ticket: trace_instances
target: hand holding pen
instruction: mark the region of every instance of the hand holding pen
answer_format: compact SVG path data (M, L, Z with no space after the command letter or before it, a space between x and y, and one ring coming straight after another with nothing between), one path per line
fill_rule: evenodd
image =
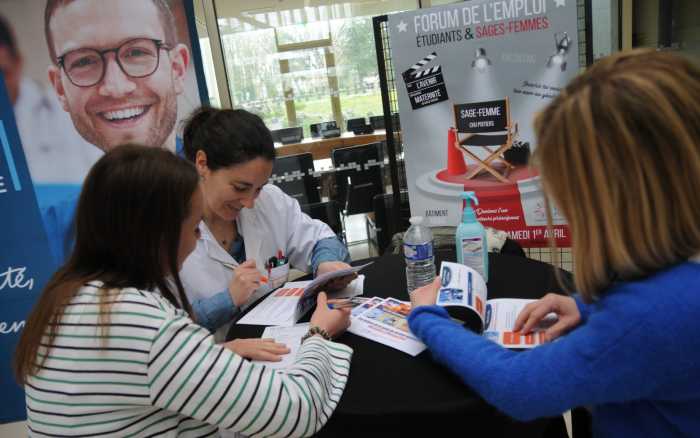
M235 305L239 307L247 302L255 290L263 283L267 283L267 277L261 275L256 266L255 260L248 260L233 269L234 275L228 287L229 292Z

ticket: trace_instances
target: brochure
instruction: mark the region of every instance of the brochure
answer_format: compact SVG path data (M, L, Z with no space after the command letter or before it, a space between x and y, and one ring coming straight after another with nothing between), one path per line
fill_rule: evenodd
M261 364L273 369L281 369L286 368L293 364L295 358L301 343L301 338L309 331L309 323L304 323L286 327L267 327L260 338L273 338L276 342L285 344L291 352L283 356L281 362L275 362L255 360L251 361L252 362Z
M381 298L375 297L370 300L354 307L351 313L351 324L348 331L352 333L399 350L414 356L419 354L427 348L419 339L412 334L408 326L407 317L411 310L410 302L401 301L394 298Z
M276 326L291 326L301 319L307 311L314 307L317 294L327 282L335 278L341 277L358 271L368 265L334 272L320 277L313 281L286 282L282 287L271 292L266 298L238 320L237 324ZM343 290L329 294L329 298L349 298L355 296L362 295L365 275L360 275Z
M524 335L512 330L518 315L527 304L537 300L523 299L495 299L487 300L487 289L484 279L474 270L462 264L447 262L443 262L440 269L441 284L435 304L445 307L452 317L462 322L468 327L497 343L508 348L531 348L545 343L544 329L556 320L556 314L547 315L543 323L531 333Z

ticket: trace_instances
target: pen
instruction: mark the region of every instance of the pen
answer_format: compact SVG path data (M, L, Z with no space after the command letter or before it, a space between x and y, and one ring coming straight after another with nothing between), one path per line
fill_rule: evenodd
M238 267L234 265L229 263L218 260L215 261L219 262L224 267L233 271ZM259 281L262 283L266 284L268 281L268 277L261 275Z
M348 298L341 302L333 303L328 303L327 305L329 309L339 309L349 307L353 307L353 305L362 304L368 301L365 297L354 297L352 298Z

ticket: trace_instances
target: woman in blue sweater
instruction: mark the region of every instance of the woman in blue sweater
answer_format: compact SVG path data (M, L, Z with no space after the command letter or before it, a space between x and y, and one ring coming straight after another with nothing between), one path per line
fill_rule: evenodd
M525 308L516 321L516 328L527 334L547 314L554 311L560 318L545 334L553 341L528 352L511 352L451 322L445 310L434 305L439 280L412 293L413 310L409 318L410 329L426 343L435 358L461 377L463 381L498 409L520 420L556 415L579 405L593 406L594 436L635 437L700 436L700 223L700 69L677 55L649 50L633 50L602 59L569 84L534 121L538 138L537 159L545 192L568 220L572 237L575 280L579 294L573 298L550 294Z

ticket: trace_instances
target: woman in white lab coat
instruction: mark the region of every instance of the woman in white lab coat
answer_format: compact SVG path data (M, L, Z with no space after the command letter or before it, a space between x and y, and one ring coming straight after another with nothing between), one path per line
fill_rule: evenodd
M301 211L297 201L267 182L271 174L275 157L274 145L270 132L259 117L244 110L222 110L211 108L201 108L194 113L187 122L183 132L184 151L187 158L194 163L200 176L205 201L204 216L200 226L201 236L194 251L185 262L181 274L182 281L200 324L212 330L218 329L217 338L222 339L231 319L241 310L284 280L284 273L290 266L316 275L348 267L349 255L346 248L325 223L312 219ZM267 264L272 257L282 260L274 271L268 273ZM353 277L347 277L333 284L331 288L343 288ZM255 350L260 348L258 340L241 341Z

